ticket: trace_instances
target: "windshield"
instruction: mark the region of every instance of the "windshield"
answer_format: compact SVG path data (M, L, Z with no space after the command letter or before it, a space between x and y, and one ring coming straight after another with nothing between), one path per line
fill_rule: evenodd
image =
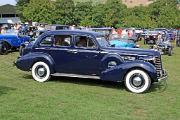
M104 48L109 47L111 46L107 40L106 41L105 37L99 37L97 38L96 38L100 46Z
M3 34L13 35L17 35L18 33L18 31L11 29L7 29L9 30L5 30L7 31Z

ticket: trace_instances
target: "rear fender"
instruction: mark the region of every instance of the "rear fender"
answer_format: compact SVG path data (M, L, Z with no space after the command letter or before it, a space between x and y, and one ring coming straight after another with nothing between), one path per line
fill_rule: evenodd
M145 71L150 76L153 81L156 81L157 79L156 68L151 64L147 62L139 61L133 61L131 62L125 62L119 65L112 68L106 69L106 70L101 72L101 76L100 76L102 80L113 81L120 82L124 81L124 78L127 73L128 72L133 69L141 69Z
M54 61L50 55L43 53L29 53L25 55L20 58L16 61L16 66L20 69L26 71L30 71L32 67L36 62L40 61L45 62L49 67L52 75L55 71L54 68Z

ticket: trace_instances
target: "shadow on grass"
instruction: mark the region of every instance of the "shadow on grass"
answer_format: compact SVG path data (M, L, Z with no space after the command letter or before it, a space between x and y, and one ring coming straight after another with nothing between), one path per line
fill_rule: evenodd
M152 85L149 92L164 92L167 88L168 86L167 81L163 81L161 82L152 84Z
M6 94L10 91L15 90L17 89L9 87L4 86L0 86L0 96L4 94Z
M54 77L54 75L51 79L51 81L61 82L65 83L69 83L83 85L92 86L96 86L109 88L118 89L125 89L125 87L123 83L119 83L110 81L105 81L93 79L76 78L64 77Z
M68 83L77 84L81 85L94 86L104 87L108 88L119 89L125 89L125 87L123 83L112 82L110 81L106 81L91 79L78 78L66 77L58 77L52 76L49 82L55 82L59 83L57 82ZM32 80L33 79L31 75L27 75L27 74L22 77L28 80Z
M123 82L121 83L114 82L110 81L105 81L93 79L76 78L68 77L58 77L52 76L49 82L54 82L69 83L82 85L93 86L97 86L101 87L110 88L122 90L126 89L126 88ZM156 92L164 92L167 88L167 81L162 81L164 82L154 83L153 83L149 91L147 91L147 93ZM22 77L28 80L33 80L32 76L27 74Z

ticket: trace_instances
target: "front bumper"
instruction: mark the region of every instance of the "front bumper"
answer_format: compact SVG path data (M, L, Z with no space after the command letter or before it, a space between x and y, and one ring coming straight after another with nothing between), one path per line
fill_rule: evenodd
M163 70L161 75L159 79L158 77L158 82L164 81L167 80L168 76L166 71L164 70Z

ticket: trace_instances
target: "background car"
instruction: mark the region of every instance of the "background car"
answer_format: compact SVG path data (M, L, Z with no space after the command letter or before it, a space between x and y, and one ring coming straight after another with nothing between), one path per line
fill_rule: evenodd
M22 35L17 33L19 32L13 30L9 30L4 34L0 34L0 54L7 54L9 50L15 50L20 47L21 44L25 42L30 40L30 37L28 36Z
M165 40L167 41L163 41L158 43L157 44L154 49L156 49L162 54L169 54L167 55L172 56L173 52L173 47L170 41L171 40Z
M109 27L103 27L101 28L89 28L89 32L90 31L98 32L104 35L107 40L109 40L109 38L112 33L112 31L113 29Z
M180 47L180 27L178 30L177 28L176 39L176 46L179 47Z

